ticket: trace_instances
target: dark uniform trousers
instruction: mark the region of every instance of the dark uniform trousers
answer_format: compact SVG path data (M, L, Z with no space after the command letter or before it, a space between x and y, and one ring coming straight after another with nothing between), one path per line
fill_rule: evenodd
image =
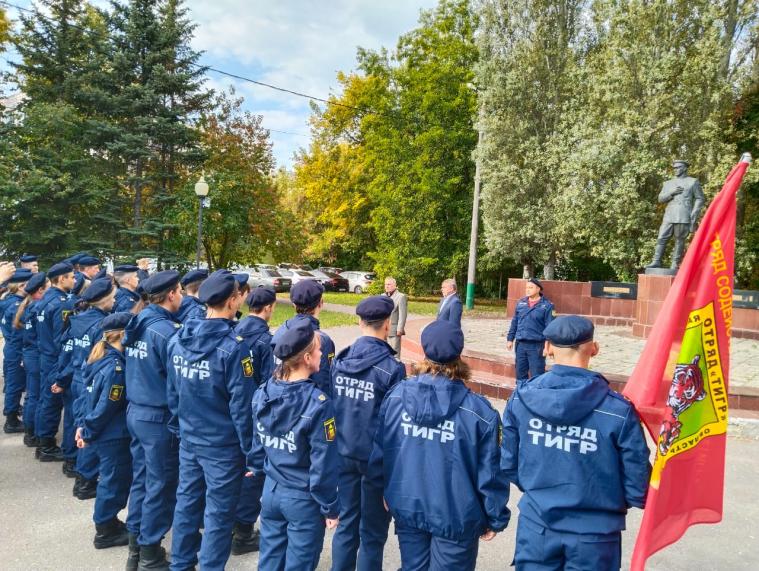
M261 550L259 556L259 571L291 571L317 568L323 544L325 529L325 522L318 503L314 500L310 493L280 485L271 478L266 478L262 500L262 507L260 527L261 541Z
M76 471L84 478L88 480L94 480L98 475L98 454L93 446L88 446L78 450L76 461ZM70 389L73 399L73 413L77 423L85 414L87 396L87 392L84 388L84 383L78 379L74 379L71 384ZM131 473L128 481L131 483ZM131 468L131 456L129 463Z
M205 446L181 442L180 447L180 478L177 493L177 502L172 532L171 571L184 571L193 568L199 562L201 569L209 571L223 571L230 555L236 508L245 471L245 460L239 446ZM199 531L202 521L204 529L202 539Z
M239 501L236 513L236 521L245 524L254 524L257 520L261 512L261 499L263 491L265 479L265 474L261 474L250 477L245 477L242 482Z
M100 468L93 519L96 524L102 524L110 521L117 516L119 512L126 507L130 487L132 480L132 462L130 452L130 440L126 438L101 441L97 441L81 450L92 449L95 461Z
M36 436L43 437L55 437L57 433L60 422L63 405L63 399L62 395L53 393L50 389L52 385L52 375L55 370L57 363L57 358L41 354L40 359L41 376L40 385L40 396L34 425L36 432Z
M33 429L35 427L36 413L40 396L40 375L39 358L37 355L31 356L24 355L24 367L26 371L26 395L23 410L23 422L25 427Z
M338 487L341 509L339 524L332 541L332 571L352 570L367 571L382 571L384 545L387 539L391 516L384 508L381 489L374 488L366 480L367 463L343 457Z
M516 376L517 380L527 379L544 373L546 360L543 355L544 341L517 340L515 352L516 360Z
M448 571L454 569L458 571L474 571L478 554L479 538L467 540L453 540L433 535L428 532L396 522L396 534L398 538L403 566L403 571Z
M606 534L581 534L553 531L520 515L516 537L516 549L514 563L518 571L618 571L621 566L621 532Z

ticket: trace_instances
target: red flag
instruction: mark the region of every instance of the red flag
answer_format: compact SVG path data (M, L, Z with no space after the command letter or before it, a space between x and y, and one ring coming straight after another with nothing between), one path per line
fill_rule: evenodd
M736 195L751 158L743 158L729 174L722 189L708 209L694 237L651 332L643 352L623 392L635 404L657 445L656 456L644 513L631 562L632 571L642 571L649 556L679 539L691 524L720 522L722 517L725 450L727 422L730 332L731 328L736 216Z

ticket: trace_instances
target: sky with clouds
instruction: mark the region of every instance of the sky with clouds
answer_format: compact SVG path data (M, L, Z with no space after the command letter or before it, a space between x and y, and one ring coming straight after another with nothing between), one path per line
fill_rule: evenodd
M354 69L356 48L360 46L366 48L394 47L400 35L416 27L420 10L435 7L436 0L186 0L190 18L197 24L193 45L196 50L204 52L201 63L227 72L323 98L337 90L336 73ZM263 125L270 129L277 165L291 167L293 154L299 147L307 147L309 142L308 116L310 112L309 100L208 72L208 85L216 90L233 84L239 96L245 97L245 108L263 116ZM32 3L27 0L8 0L26 7ZM104 1L94 0L95 5L106 5Z

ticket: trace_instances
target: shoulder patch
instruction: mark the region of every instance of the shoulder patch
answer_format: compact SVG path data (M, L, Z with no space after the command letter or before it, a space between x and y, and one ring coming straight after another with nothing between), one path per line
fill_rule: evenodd
M243 341L243 337L238 335L235 337L236 341L241 342Z
M326 400L326 396L324 394L320 394L318 397L319 402L320 401L324 401Z
M122 399L124 389L124 385L113 385L110 390L109 395L109 400L116 402Z
M325 437L326 441L331 442L335 440L336 434L336 427L335 418L333 417L324 422ZM321 395L322 397L325 395Z
M334 359L335 355L335 353L334 352L327 354L328 363L331 365Z
M503 428L502 424L499 419L498 425L497 438L497 443L499 447L501 446L503 438Z
M252 377L254 373L254 367L250 356L243 358L241 362L244 377Z
M173 325L175 329L181 328L182 326L182 324L174 322L173 321Z

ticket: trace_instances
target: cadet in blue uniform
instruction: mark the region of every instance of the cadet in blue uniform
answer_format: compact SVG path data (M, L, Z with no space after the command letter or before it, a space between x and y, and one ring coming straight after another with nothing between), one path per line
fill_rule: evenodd
M0 315L0 323L4 339L3 355L4 373L4 400L3 413L5 417L4 433L24 433L24 426L19 417L21 413L21 398L26 386L26 376L23 364L23 330L14 326L14 320L20 306L26 295L23 287L33 274L29 269L17 269L8 281L9 291L4 300L2 315Z
M25 289L28 295L20 307L21 312L20 323L23 328L23 347L22 351L24 367L26 374L26 395L23 410L23 418L25 434L24 439L24 444L29 447L38 447L38 441L35 435L35 417L40 395L40 361L36 330L37 326L37 305L42 298L47 287L47 280L45 272L40 272L33 275L26 284Z
M33 273L39 273L38 261L38 257L34 255L28 254L24 254L19 257L19 264L21 268L26 269Z
M91 448L97 456L100 472L93 517L96 529L94 544L96 549L127 545L129 539L125 524L116 515L126 507L132 475L130 448L130 437L126 422L125 367L122 341L125 327L133 316L130 312L119 312L107 316L101 321L102 338L94 344L84 369L83 374L87 390L80 423L76 435L77 446L81 449Z
M167 368L172 365L167 361L167 347L170 339L181 326L175 319L175 314L181 304L182 296L179 284L180 274L175 271L167 270L153 274L141 284L151 304L140 312L127 326L123 343L125 348L127 395L127 424L132 437L131 450L133 461L133 483L130 491L127 527L130 533L130 551L127 566L132 569L157 569L165 571L168 567L161 541L171 526L176 498L176 489L178 478L178 440L168 429L170 415L166 392Z
M341 466L338 487L341 505L340 522L332 541L332 570L381 570L390 517L383 505L381 488L372 488L366 478L367 466L377 426L380 407L387 392L405 377L405 366L394 358L395 352L387 342L394 303L388 296L374 296L363 299L356 308L362 334L352 345L339 353L333 363L331 375Z
M176 316L177 320L183 323L196 318L201 319L206 316L206 307L198 299L198 291L204 280L208 278L208 271L204 269L196 269L190 271L183 276L180 283L184 291L182 303Z
M64 454L69 454L74 445L72 437L71 447L64 441L64 450L57 446L55 437L60 423L63 406L63 399L60 390L53 391L58 358L62 348L63 337L70 309L68 294L74 286L75 280L72 266L67 263L59 263L51 267L46 274L52 283L38 303L37 312L37 334L40 359L40 396L35 421L35 429L39 445L37 456L40 461L63 461Z
M140 302L141 298L137 292L137 288L139 284L138 272L139 268L135 265L121 265L114 268L113 278L118 286L113 311L118 312L128 311L131 312L138 312L134 308Z
M180 438L180 476L172 533L171 570L178 571L193 569L198 562L203 570L223 570L230 555L236 508L245 471L246 458L252 442L252 425L250 406L254 386L250 352L235 333L233 319L241 303L235 278L229 274L211 275L200 287L198 299L208 307L206 319L191 319L172 340L168 348L168 401L172 416L170 427ZM202 540L199 530L204 525Z
M292 287L290 293L290 298L296 309L296 315L287 321L275 332L272 342L275 346L279 338L289 329L302 323L308 323L314 330L318 332L321 339L321 360L319 370L313 373L311 377L318 388L329 395L331 388L330 369L335 351L334 343L327 334L319 330L319 324L318 317L323 305L322 295L324 291L322 284L313 280L299 282Z
M544 329L550 324L554 316L554 308L552 303L543 296L543 286L536 278L530 278L526 285L526 296L520 299L517 303L507 336L507 350L511 350L516 340L516 380L523 380L545 373L545 338L543 334Z
M593 324L585 318L573 315L556 318L545 330L549 353L556 361L550 371L526 383L519 384L504 412L504 433L501 464L509 480L524 492L519 504L520 515L517 532L515 563L517 570L590 569L601 571L620 569L621 532L625 527L626 512L631 507L644 508L650 473L649 453L638 416L631 403L611 389L602 376L587 369L591 357L598 353L598 344L593 341Z
M92 281L97 278L95 276L101 271L100 267L101 261L96 257L85 254L78 256L77 263L81 272L87 280Z
M464 345L463 332L453 323L437 320L423 330L421 338L425 359L415 367L417 375L398 384L386 397L381 409L368 474L378 485L384 482L384 496L395 521L404 571L427 570L475 570L479 538L488 541L507 526L511 514L506 506L509 494L508 482L499 467L499 449L501 430L499 415L485 398L470 391L464 384L470 377L469 367L459 358Z
M70 324L64 338L64 347L59 359L56 385L62 388L72 401L73 426L69 429L75 431L80 424L87 398L83 370L93 345L102 337L101 323L114 307L115 289L112 281L107 278L93 280L81 297L81 301L88 307L80 313L71 316L69 320ZM97 488L98 464L96 452L91 448L80 449L74 458L65 460L63 468L65 474L69 469L76 478L72 494L82 501L95 497Z
M328 396L316 387L312 377L321 365L321 337L307 321L283 331L275 344L274 353L281 362L274 374L255 394L253 400L254 438L249 464L253 476L265 471L266 477L262 501L260 537L259 571L310 570L316 569L322 549L325 530L337 527L340 508L337 490L339 459L336 443L337 432L332 403Z
M255 386L254 391L273 375L273 352L271 344L272 336L269 330L269 324L276 302L276 293L271 289L262 287L252 290L245 300L249 307L248 316L236 325L235 331L252 355L251 369ZM254 525L260 514L261 508L261 498L265 477L262 473L244 479L236 512L236 519L231 554L238 555L258 550L259 546L259 537Z

